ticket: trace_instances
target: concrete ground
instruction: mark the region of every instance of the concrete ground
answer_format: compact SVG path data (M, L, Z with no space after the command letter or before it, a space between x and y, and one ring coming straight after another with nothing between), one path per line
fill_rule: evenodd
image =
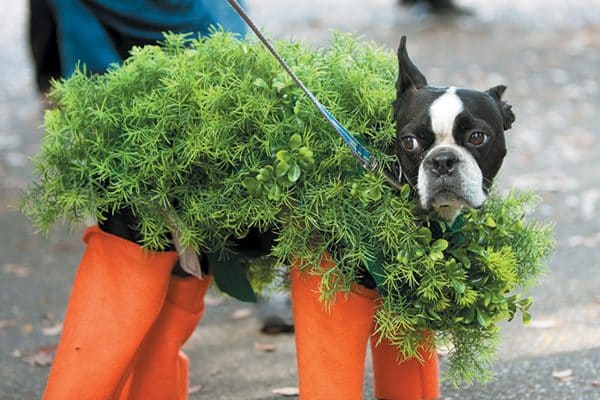
M536 216L556 222L557 250L550 262L550 272L531 293L536 297L533 323L526 328L516 321L504 327L499 362L495 365L496 381L488 385L457 389L443 385L443 399L516 399L587 400L600 399L600 220L598 212L600 197L600 135L597 112L600 105L600 2L596 0L536 0L513 2L494 0L464 0L459 3L472 8L477 17L450 19L427 18L416 11L398 8L396 0L297 0L293 2L247 0L258 23L275 36L300 38L318 44L326 43L330 28L354 32L390 48L396 47L402 34L408 34L410 55L432 84L470 86L483 89L502 83L509 85L507 97L513 105L518 121L508 134L509 152L498 187L537 190L545 199ZM42 134L40 98L35 94L26 40L26 2L5 2L0 12L0 177L0 399L39 399L48 372L46 347L56 344L72 277L83 249L80 239L81 229L70 232L60 227L45 238L13 207L32 176L28 157L37 151ZM205 318L186 347L192 361L191 384L196 387L190 398L218 400L257 400L278 399L271 389L296 385L293 336L262 336L254 318L232 319L232 313L249 306L211 296ZM367 372L364 398L372 399L371 369ZM274 352L255 351L255 342L275 345ZM29 365L36 360L41 366Z

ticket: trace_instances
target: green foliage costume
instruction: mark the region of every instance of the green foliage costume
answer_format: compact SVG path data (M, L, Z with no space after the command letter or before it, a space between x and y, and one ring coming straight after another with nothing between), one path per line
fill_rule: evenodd
M301 259L309 269L326 251L330 251L337 267L325 274L337 274L338 280L323 279L323 300L349 288L365 267L376 280L383 302L376 316L379 332L398 346L407 356L414 356L425 330L435 330L437 344L452 342L448 373L453 382L489 379L488 364L494 354L499 321L512 318L520 308L526 321L531 299L519 300L519 292L539 275L552 246L550 228L524 219L526 207L536 200L529 195L492 196L481 210L468 210L451 225L431 215L420 215L407 186L400 194L390 190L380 176L364 174L340 139L263 47L220 31L195 42L182 36L168 35L163 45L134 49L125 64L102 75L88 76L83 69L68 80L55 85L50 97L56 107L46 113L42 152L34 159L39 176L23 202L24 211L44 230L60 219L77 224L90 215L101 219L103 214L129 205L140 220L139 229L148 248L159 249L166 244L171 229L177 228L184 246L232 260L231 237L244 237L251 228L276 231L277 240L268 263L263 259L250 268L255 285L269 281L273 265ZM279 42L276 46L301 79L344 125L366 142L379 158L390 162L395 133L391 104L396 73L395 55L347 36L336 35L329 50L314 50L297 43Z

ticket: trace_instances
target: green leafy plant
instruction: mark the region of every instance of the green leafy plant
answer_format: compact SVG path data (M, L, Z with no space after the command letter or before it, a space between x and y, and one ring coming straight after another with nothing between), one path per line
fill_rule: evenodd
M409 355L415 352L427 329L438 332L437 344L444 342L454 347L450 357L449 377L454 382L476 378L483 381L492 378L486 368L494 358L494 349L498 334L497 323L504 320L512 320L519 310L525 324L530 318L529 309L532 303L532 297L521 298L523 291L543 270L541 262L553 248L550 227L525 220L525 214L538 200L531 194L510 194L506 197L492 196L480 210L467 210L452 225L432 215L424 216L395 258L385 257L391 261L383 265L381 289L385 292L384 305L377 313L378 331Z
M303 169L312 169L314 166L313 152L306 146L302 146L302 139L300 135L295 134L290 137L287 149L279 150L276 154L276 159L273 164L260 169L257 175L246 178L243 182L244 187L252 194L256 196L266 192L269 200L279 201L283 189L287 188L297 182L301 175Z
M531 299L521 297L524 289L543 272L543 263L552 248L550 227L525 219L525 210L536 201L532 195L492 196L482 209L466 211L452 226L433 215L421 215L406 186L399 194L391 191L380 176L364 174L341 140L262 46L220 31L196 41L177 35L166 35L163 45L134 48L128 61L102 75L89 75L82 69L70 79L56 83L49 97L54 107L46 112L42 150L34 160L38 175L23 201L23 211L44 231L59 220L77 225L90 215L99 220L108 212L127 206L136 214L145 247L156 249L166 246L171 228L179 230L182 245L227 259L234 257L231 239L245 236L250 229L273 230L278 236L267 263L264 258L249 269L255 286L268 286L269 268L303 259L303 269L323 276L323 299L330 302L336 292L349 290L366 268L377 282L382 301L376 315L378 333L395 343L407 358L415 355L428 331L437 332L426 342L433 346L451 342L449 377L453 382L489 379L488 364L494 353L499 321L513 318L520 309L526 322ZM313 93L353 132L357 132L384 164L389 161L396 133L391 109L396 71L395 55L345 35L335 35L329 50L316 49L284 40L275 46ZM325 251L332 255L336 267L327 273L315 267Z

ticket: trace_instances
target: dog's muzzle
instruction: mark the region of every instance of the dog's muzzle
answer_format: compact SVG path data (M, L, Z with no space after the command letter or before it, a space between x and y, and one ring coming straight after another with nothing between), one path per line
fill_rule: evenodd
M480 169L472 155L463 147L452 145L434 147L425 157L419 169L418 190L421 206L425 209L446 207L457 208L464 206L475 208L480 207L485 200L486 196L483 190L483 177Z

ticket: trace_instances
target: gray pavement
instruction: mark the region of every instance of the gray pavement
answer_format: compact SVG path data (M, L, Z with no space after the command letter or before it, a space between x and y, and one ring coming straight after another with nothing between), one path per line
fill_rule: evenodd
M549 273L532 292L536 299L533 324L525 328L518 321L504 326L495 383L456 390L444 384L443 399L515 399L587 400L600 399L600 199L600 137L597 110L600 104L600 1L533 0L517 2L465 0L460 3L473 8L478 17L449 20L427 18L396 7L396 0L299 0L292 2L248 0L257 21L274 36L299 38L317 44L326 43L330 28L358 33L387 47L395 47L403 33L409 35L409 52L431 83L471 86L483 89L503 82L509 86L507 97L513 105L518 121L508 134L509 152L498 188L538 189L545 202L536 215L556 222L557 247ZM26 40L26 2L4 2L0 12L0 112L0 399L39 399L49 367L28 365L26 357L56 343L70 284L83 247L79 239L82 229L57 228L47 238L38 234L13 206L31 178L31 168L27 157L37 152L41 135L41 106L33 84ZM232 312L248 306L211 295L206 316L186 346L191 362L191 384L203 386L191 398L218 400L278 399L271 389L296 385L293 336L262 336L254 318L231 319ZM364 398L372 399L372 371L368 368ZM260 352L254 349L255 342L274 344L275 352ZM568 376L560 380L552 377L559 371Z

